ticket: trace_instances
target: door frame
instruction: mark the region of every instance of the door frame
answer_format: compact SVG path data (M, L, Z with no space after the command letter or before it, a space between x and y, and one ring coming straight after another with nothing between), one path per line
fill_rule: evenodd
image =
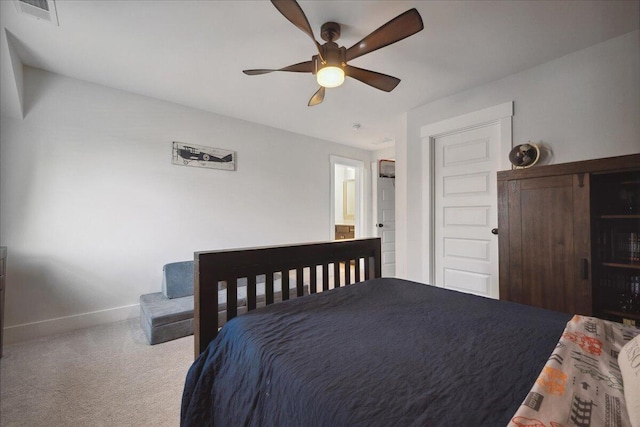
M392 179L394 183L394 225L393 260L394 268L393 275L388 275L385 277L397 277L397 241L395 211L395 177L391 178L380 178L379 175L380 172L379 167L381 161L386 159L382 158L371 162L371 166L370 170L371 176L371 208L370 235L374 237L380 237L382 245L382 262L383 270L385 270L385 260L387 260L388 251L385 251L385 245L389 246L389 243L385 243L383 236L384 231L377 226L383 219L378 215L380 203L380 199L378 196L379 187L378 185L381 179Z
M335 202L336 198L335 185L335 175L336 165L345 166L355 168L355 188L356 192L355 209L356 214L354 219L355 233L355 238L367 237L368 233L363 229L366 223L364 215L365 211L365 193L364 189L365 169L363 161L347 158L334 155L330 155L330 229L329 240L335 240Z
M499 143L500 163L500 169L507 167L508 154L512 146L512 130L513 100L505 103L423 126L420 130L422 149L422 164L424 175L428 181L426 185L422 185L422 212L426 213L422 219L422 250L424 262L422 266L422 276L425 283L435 283L435 242L434 237L435 215L435 195L434 186L436 180L434 162L435 157L434 144L436 138L471 129L477 127L498 124L500 131Z

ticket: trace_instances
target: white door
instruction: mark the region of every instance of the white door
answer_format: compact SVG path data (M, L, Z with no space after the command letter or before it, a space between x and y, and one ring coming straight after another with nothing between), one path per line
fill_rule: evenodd
M395 255L396 236L395 227L395 178L387 177L381 177L376 173L376 187L377 223L376 221L377 236L381 238L382 277L394 277L396 268ZM379 161L377 165L379 168Z
M498 276L498 237L492 234L492 229L497 227L497 190L496 173L500 166L500 124L495 123L434 138L434 204L435 216L434 231L435 249L434 253L435 285L466 292L495 298L499 296Z

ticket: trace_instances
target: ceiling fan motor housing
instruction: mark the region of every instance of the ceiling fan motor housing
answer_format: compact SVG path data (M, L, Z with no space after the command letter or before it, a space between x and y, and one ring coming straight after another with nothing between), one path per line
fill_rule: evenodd
M340 25L335 22L325 22L321 27L321 38L326 41L333 42L339 39L341 32Z
M312 57L313 65L313 74L317 74L317 71L327 66L333 66L343 68L346 66L346 47L339 47L335 42L327 42L322 47L322 53L324 61L317 54Z

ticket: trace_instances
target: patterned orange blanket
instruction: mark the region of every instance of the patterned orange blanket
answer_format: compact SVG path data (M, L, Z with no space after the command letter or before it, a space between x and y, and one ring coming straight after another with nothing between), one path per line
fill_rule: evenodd
M631 426L624 395L623 379L618 362L618 356L623 346L640 333L639 329L617 323L596 318L575 315L568 323L562 336L528 395L510 422L509 427L533 426L538 427L567 427L571 426L590 427L624 427Z

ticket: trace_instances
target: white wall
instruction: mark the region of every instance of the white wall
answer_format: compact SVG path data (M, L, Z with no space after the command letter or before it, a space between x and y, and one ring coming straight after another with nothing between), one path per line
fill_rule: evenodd
M372 155L375 161L386 159L384 160L391 160L395 159L395 145L394 147L390 147L374 151Z
M640 33L635 31L494 82L419 107L407 113L407 138L397 142L396 156L398 172L406 171L406 178L400 173L396 182L396 208L397 222L406 224L406 230L399 226L397 233L398 275L412 280L427 281L424 273L427 260L423 252L422 231L423 218L432 215L431 208L423 209L422 188L428 178L421 163L423 144L420 138L420 128L426 125L514 100L513 145L529 141L550 145L555 155L550 163L561 163L636 153L640 151Z
M160 291L162 265L169 262L192 259L194 251L330 239L330 154L371 162L369 152L176 105L25 67L24 121L2 115L0 141L0 245L9 247L5 323L8 342L137 315L139 294ZM171 165L172 140L237 151L237 172Z

